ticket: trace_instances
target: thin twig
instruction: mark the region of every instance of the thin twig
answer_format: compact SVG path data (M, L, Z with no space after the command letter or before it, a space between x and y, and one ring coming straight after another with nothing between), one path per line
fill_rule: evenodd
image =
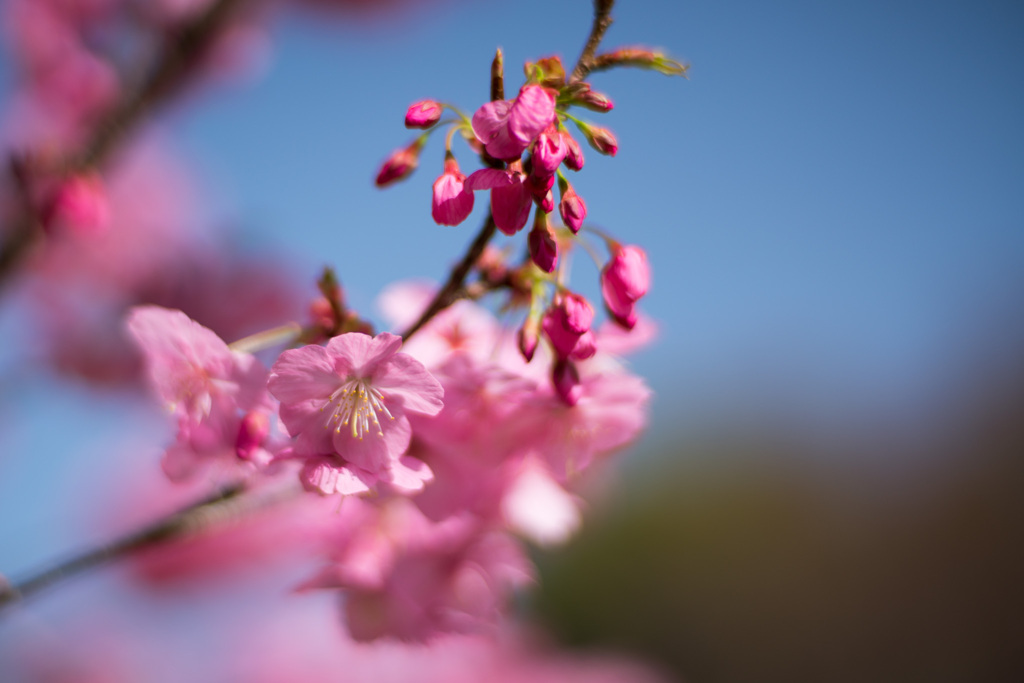
M124 537L84 552L60 563L49 569L37 573L22 581L8 585L0 585L0 610L35 595L54 584L112 560L165 541L183 537L199 529L207 526L222 513L224 504L237 498L246 490L243 484L235 482L171 515Z
M615 0L594 0L594 17L591 31L580 56L569 79L569 83L574 83L583 80L589 73L593 65L594 55L606 32L613 22L611 13Z

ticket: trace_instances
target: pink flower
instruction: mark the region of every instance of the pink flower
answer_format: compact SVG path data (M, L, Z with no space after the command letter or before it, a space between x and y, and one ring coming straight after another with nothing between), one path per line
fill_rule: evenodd
M332 338L325 347L312 345L284 351L273 366L268 386L272 394L281 401L281 418L290 434L296 438L294 456L308 459L301 478L307 487L326 494L337 492L345 494L368 490L376 481L382 480L404 490L418 490L431 474L419 461L403 456L409 445L412 431L406 413L434 415L442 409L443 389L420 362L399 351L401 337L386 332L374 337L360 333L349 333Z
M587 210L586 205L582 198L576 193L572 186L567 183L562 191L559 207L559 211L565 225L571 229L574 233L578 233L582 226L587 214Z
M155 392L178 418L178 431L175 442L163 453L162 468L172 481L185 481L204 467L215 462L235 470L267 465L279 445L270 439L270 414L273 409L265 392L266 370L252 355L233 351L213 332L188 318L184 313L154 306L133 308L127 319L127 327L143 354L149 378Z
M133 308L127 318L127 329L143 353L149 380L154 391L166 404L172 413L196 425L209 416L224 398L246 411L256 407L262 402L265 371L252 354L234 352L215 333L192 320L182 312L153 306Z
M547 460L554 478L563 481L589 467L597 456L605 456L626 445L639 434L646 421L646 408L651 392L640 378L630 374L614 363L605 363L601 368L596 360L578 364L566 362L565 376L555 380L563 382L570 401L559 392L550 398L549 405L536 407L545 410L546 418L539 428L545 432L536 450Z
M555 120L555 91L536 85L528 85L523 87L514 101L501 100L487 103L477 110L472 119L472 127L477 138L485 147L488 154L497 159L516 160L543 130Z
M435 221L441 225L455 226L465 220L472 211L474 203L473 191L465 187L466 176L460 172L456 160L452 157L445 160L444 172L433 184L432 215Z
M442 111L442 105L435 101L431 100L424 100L415 103L409 107L405 119L405 126L408 128L417 128L426 129L432 127L439 121Z
M374 183L379 187L384 187L394 182L405 179L418 167L418 159L424 143L421 139L417 139L407 147L394 151L381 167Z
M648 290L650 283L650 272L645 252L639 247L631 245L624 246L614 245L612 257L601 271L601 284L603 299L610 316L623 327L630 329L636 324L637 318L635 304Z
M532 580L532 567L514 538L486 526L470 515L459 515L434 524L408 501L395 497L372 509L362 500L346 500L340 514L353 518L331 546L330 563L301 588L345 588L344 611L349 632L355 640L365 641L388 637L411 641L425 641L441 633L478 631L496 623L512 589Z
M476 171L466 179L465 186L472 190L491 189L491 209L495 224L504 234L513 235L524 227L528 219L532 201L531 195L524 181L524 176L520 171L511 169L506 171L487 168Z

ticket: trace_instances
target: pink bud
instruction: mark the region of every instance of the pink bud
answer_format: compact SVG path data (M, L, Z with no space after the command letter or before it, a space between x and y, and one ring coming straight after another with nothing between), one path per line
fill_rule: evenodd
M601 271L601 286L603 298L609 315L621 326L631 330L636 323L637 317L635 303L647 292L650 285L650 272L645 252L637 246L628 245L615 247L611 258Z
M551 213L554 209L555 206L553 198L553 194L551 190L548 191L541 200L536 200L539 207L545 213Z
M570 356L573 360L585 360L591 358L596 352L596 336L592 330L587 330L579 339Z
M528 364L532 360L539 342L539 330L535 320L531 318L527 318L522 328L518 331L517 338L519 350Z
M548 126L538 137L534 146L532 154L533 174L544 177L553 175L566 156L567 149L561 134L554 126Z
M270 423L268 415L264 412L251 411L244 416L241 422L236 440L235 448L237 457L243 460L250 460L266 439L270 430Z
M405 126L408 128L417 128L426 129L432 127L439 121L442 111L442 105L435 101L431 100L424 100L415 103L409 107L405 119Z
M542 270L549 273L554 272L557 260L557 243L553 233L545 220L536 222L528 237L529 250L532 261Z
M588 125L582 129L589 144L600 153L613 156L617 153L618 148L618 144L617 140L610 130L599 126Z
M578 233L582 226L587 214L587 210L586 205L582 198L577 194L572 186L567 184L567 186L562 192L559 207L560 214L565 225L571 229L574 234Z
M563 402L570 406L576 406L582 394L582 387L577 369L573 363L566 359L559 359L552 367L552 383L556 393Z
M596 112L603 113L612 110L614 106L611 100L605 95L592 90L588 83L579 82L572 85L568 92L570 104L581 106Z
M578 171L582 169L584 165L584 156L581 148L578 142L566 131L561 131L561 135L566 149L566 155L564 159L565 166L574 171Z
M375 183L378 187L384 187L407 177L417 168L419 155L424 143L419 138L407 147L396 151L384 162L377 175Z
M532 172L526 179L525 184L531 195L536 201L543 201L544 197L550 193L555 181L555 175L549 175L545 176L539 175L536 172Z
M110 204L101 177L92 171L72 176L63 181L57 189L49 208L47 225L64 227L80 233L98 234L106 230L110 221Z
M559 358L568 358L573 354L581 340L590 329L594 315L594 309L585 298L573 293L568 293L547 311L542 322L543 328ZM592 336L586 343L593 345Z
M472 211L474 203L474 196L472 191L465 187L466 176L460 172L456 160L452 157L445 160L444 172L433 184L432 215L437 224L454 226L465 220Z

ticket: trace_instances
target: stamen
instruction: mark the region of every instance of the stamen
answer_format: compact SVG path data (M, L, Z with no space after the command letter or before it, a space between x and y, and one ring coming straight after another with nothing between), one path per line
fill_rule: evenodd
M386 407L382 394L363 379L353 377L331 394L321 411L335 403L334 409L325 424L325 428L330 428L334 424L336 433L341 433L342 427L349 427L353 438L361 439L374 428L378 436L383 437L383 432L377 413L383 413L390 419L395 419Z

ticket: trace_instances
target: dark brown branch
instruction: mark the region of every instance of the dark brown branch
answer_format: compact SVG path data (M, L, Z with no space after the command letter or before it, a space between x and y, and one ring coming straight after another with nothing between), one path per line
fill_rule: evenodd
M574 83L583 80L589 73L593 65L594 55L606 32L613 22L611 13L615 0L594 0L594 17L591 31L580 56L569 79L569 83Z
M68 559L49 569L40 572L20 582L5 586L0 583L0 610L37 594L52 585L110 561L169 540L181 538L222 518L227 511L226 504L238 498L246 487L237 483L228 486L207 497L196 502L183 509L136 532Z

